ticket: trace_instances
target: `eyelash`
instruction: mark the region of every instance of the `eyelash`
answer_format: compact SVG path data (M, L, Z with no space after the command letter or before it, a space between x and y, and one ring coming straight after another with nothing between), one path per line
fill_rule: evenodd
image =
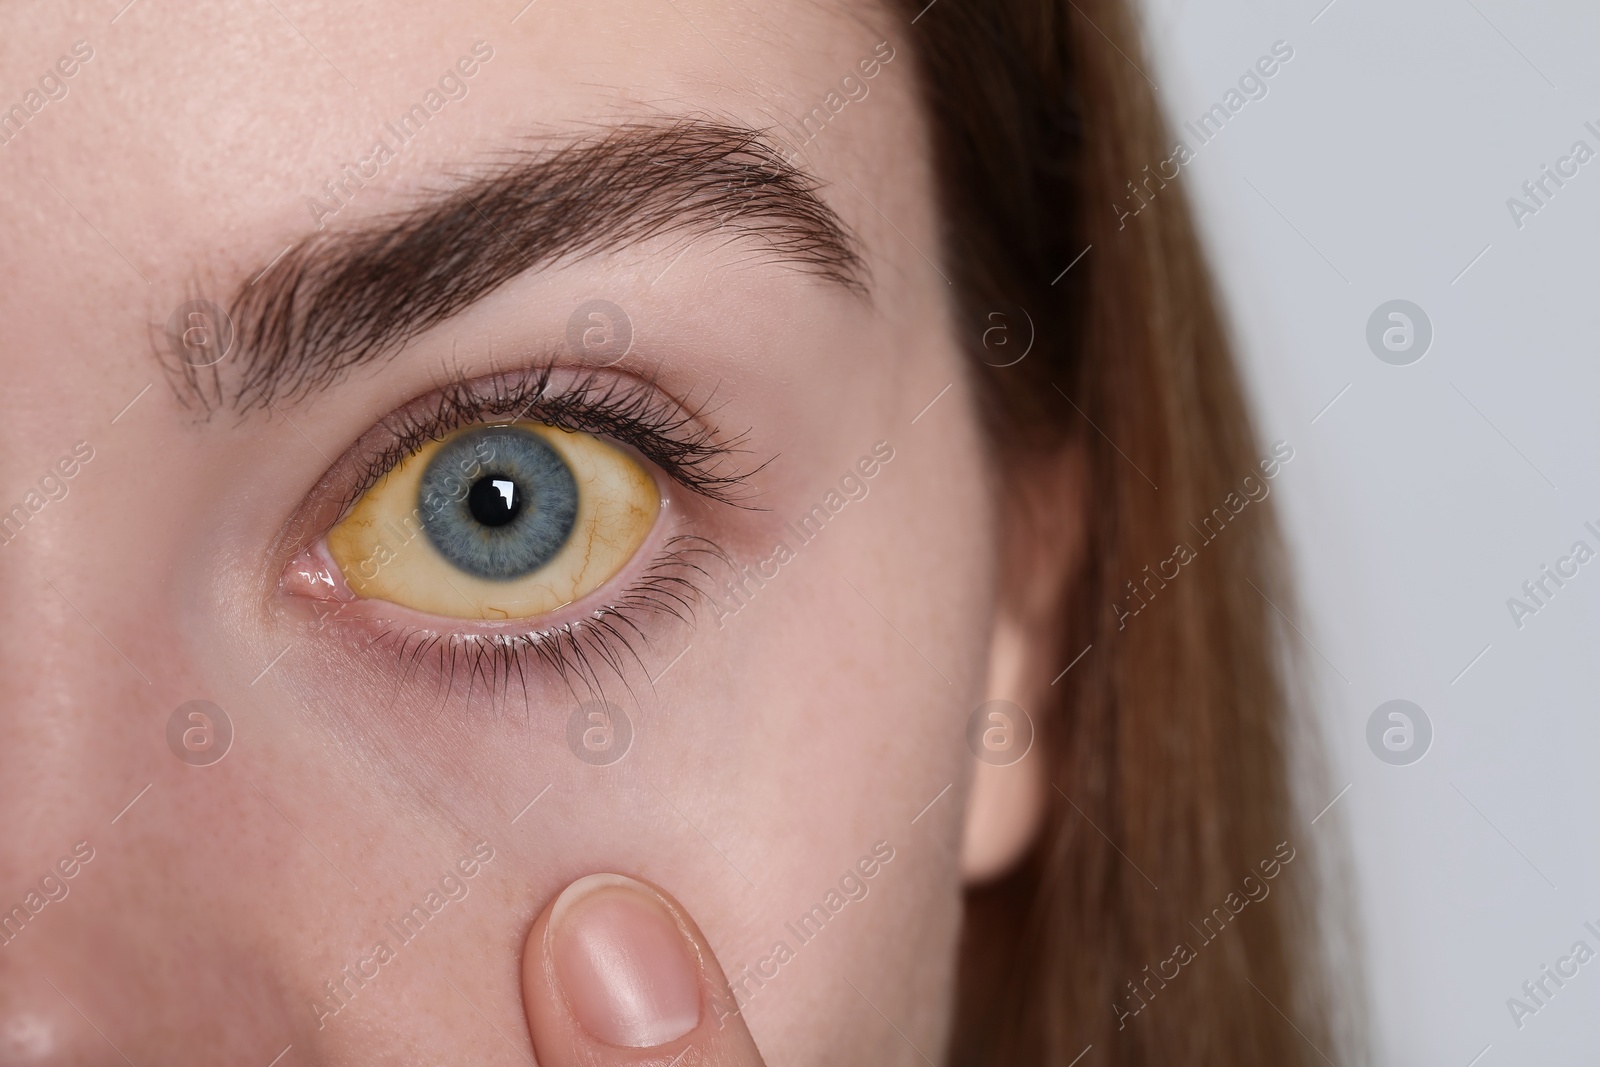
M750 503L751 479L767 462L742 471L735 458L746 453L744 432L726 439L702 421L711 409L711 397L688 412L666 400L651 383L589 372L552 390L556 365L548 363L485 382L455 376L425 405L410 405L380 423L389 440L365 459L338 512L342 515L369 489L418 448L465 426L523 419L602 436L633 447L684 488L708 500L746 510L761 510ZM642 620L654 614L690 623L716 565L736 570L729 554L714 542L691 533L670 536L645 572L607 604L585 618L539 630L508 634L448 633L414 625L384 630L367 646L392 645L397 653L401 684L429 657L444 680L445 700L456 690L458 672L466 677L466 702L481 677L491 698L508 690L514 676L527 696L527 662L534 660L559 676L576 698L580 682L595 696L602 692L601 667L627 684L627 659L643 667L636 642L650 643Z
M746 453L744 432L725 440L702 421L712 410L712 397L686 412L665 400L653 386L632 378L606 377L592 371L551 393L550 386L556 367L548 362L513 376L503 376L487 382L469 380L459 374L437 392L428 408L410 406L387 418L382 425L393 439L366 460L362 472L340 508L342 513L392 469L425 444L466 426L522 418L567 430L591 433L634 447L680 485L712 501L756 511L747 501L751 480L767 463L742 472L735 466L735 457Z
M713 580L707 564L719 564L733 571L732 557L712 541L691 534L671 537L649 569L622 595L590 617L532 632L493 635L458 633L443 634L419 626L386 630L371 641L371 646L395 646L403 683L427 656L444 679L444 699L456 692L458 670L467 678L464 699L469 707L473 686L481 676L491 700L508 691L514 676L522 688L526 706L528 681L524 665L533 658L560 678L575 698L581 699L578 682L587 688L589 697L603 696L602 666L628 687L627 660L644 667L635 642L649 643L650 637L641 623L646 616L661 615L687 623L693 622L694 607L706 594L702 583Z

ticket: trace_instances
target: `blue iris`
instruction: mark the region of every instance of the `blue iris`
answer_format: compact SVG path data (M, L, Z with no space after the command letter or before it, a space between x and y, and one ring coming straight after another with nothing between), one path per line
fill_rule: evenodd
M516 427L491 426L456 435L438 450L422 475L419 492L423 528L433 546L452 563L470 575L489 580L513 580L547 564L569 540L576 518L580 496L572 471L554 448L538 435Z

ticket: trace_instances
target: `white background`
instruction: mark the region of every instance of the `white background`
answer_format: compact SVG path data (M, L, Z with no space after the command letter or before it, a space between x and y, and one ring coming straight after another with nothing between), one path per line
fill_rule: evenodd
M1448 1067L1600 1063L1600 958L1588 964L1518 1030L1505 1001L1581 938L1600 951L1584 920L1600 925L1600 737L1595 696L1600 665L1600 559L1588 564L1518 629L1506 601L1581 538L1600 551L1584 521L1600 526L1600 360L1596 360L1600 158L1589 163L1518 229L1505 202L1581 139L1600 152L1600 69L1600 4L1476 0L1146 0L1150 68L1174 127L1205 112L1279 39L1295 54L1178 178L1195 202L1260 412L1262 436L1293 443L1297 456L1273 484L1295 552L1336 789L1351 784L1335 808L1353 842L1377 1063ZM1366 747L1365 723L1377 705L1395 697L1417 702L1436 731L1428 755L1412 766L1386 766ZM1368 315L1394 297L1420 304L1436 332L1427 356L1409 367L1381 363L1365 343Z

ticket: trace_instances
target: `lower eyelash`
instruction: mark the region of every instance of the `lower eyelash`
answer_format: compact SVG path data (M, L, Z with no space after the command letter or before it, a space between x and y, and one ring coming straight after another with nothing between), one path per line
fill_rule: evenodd
M649 619L664 617L693 625L696 605L708 599L706 588L714 579L710 569L720 566L735 570L731 557L717 544L697 535L677 535L668 540L648 569L614 601L591 617L543 630L506 635L445 633L414 626L385 630L370 642L368 647L388 646L396 650L400 688L422 667L429 667L440 676L443 701L448 702L465 679L462 698L468 707L479 680L492 705L505 702L514 683L522 689L525 707L529 707L527 665L536 662L559 676L576 700L604 697L603 675L611 675L632 694L628 661L644 670L639 648L650 644Z

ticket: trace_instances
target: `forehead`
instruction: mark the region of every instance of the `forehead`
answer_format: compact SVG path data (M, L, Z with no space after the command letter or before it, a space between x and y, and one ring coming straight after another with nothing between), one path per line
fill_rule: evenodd
M805 2L722 3L680 0L616 3L541 0L488 4L326 4L291 2L188 7L161 0L138 0L122 9L70 15L40 2L7 15L17 29L0 44L4 91L24 105L42 100L0 150L0 170L21 195L0 206L11 241L6 272L59 272L81 283L133 296L165 288L155 305L172 305L172 289L192 284L196 271L247 270L345 210L356 216L387 209L414 193L439 189L450 170L494 159L507 145L641 117L706 116L775 131L779 140L806 145L802 163L826 179L842 160L914 156L904 118L912 103L908 63L869 84L875 102L813 137L862 79L860 68L886 34L872 25L874 14ZM839 204L845 217L872 218L873 207Z

